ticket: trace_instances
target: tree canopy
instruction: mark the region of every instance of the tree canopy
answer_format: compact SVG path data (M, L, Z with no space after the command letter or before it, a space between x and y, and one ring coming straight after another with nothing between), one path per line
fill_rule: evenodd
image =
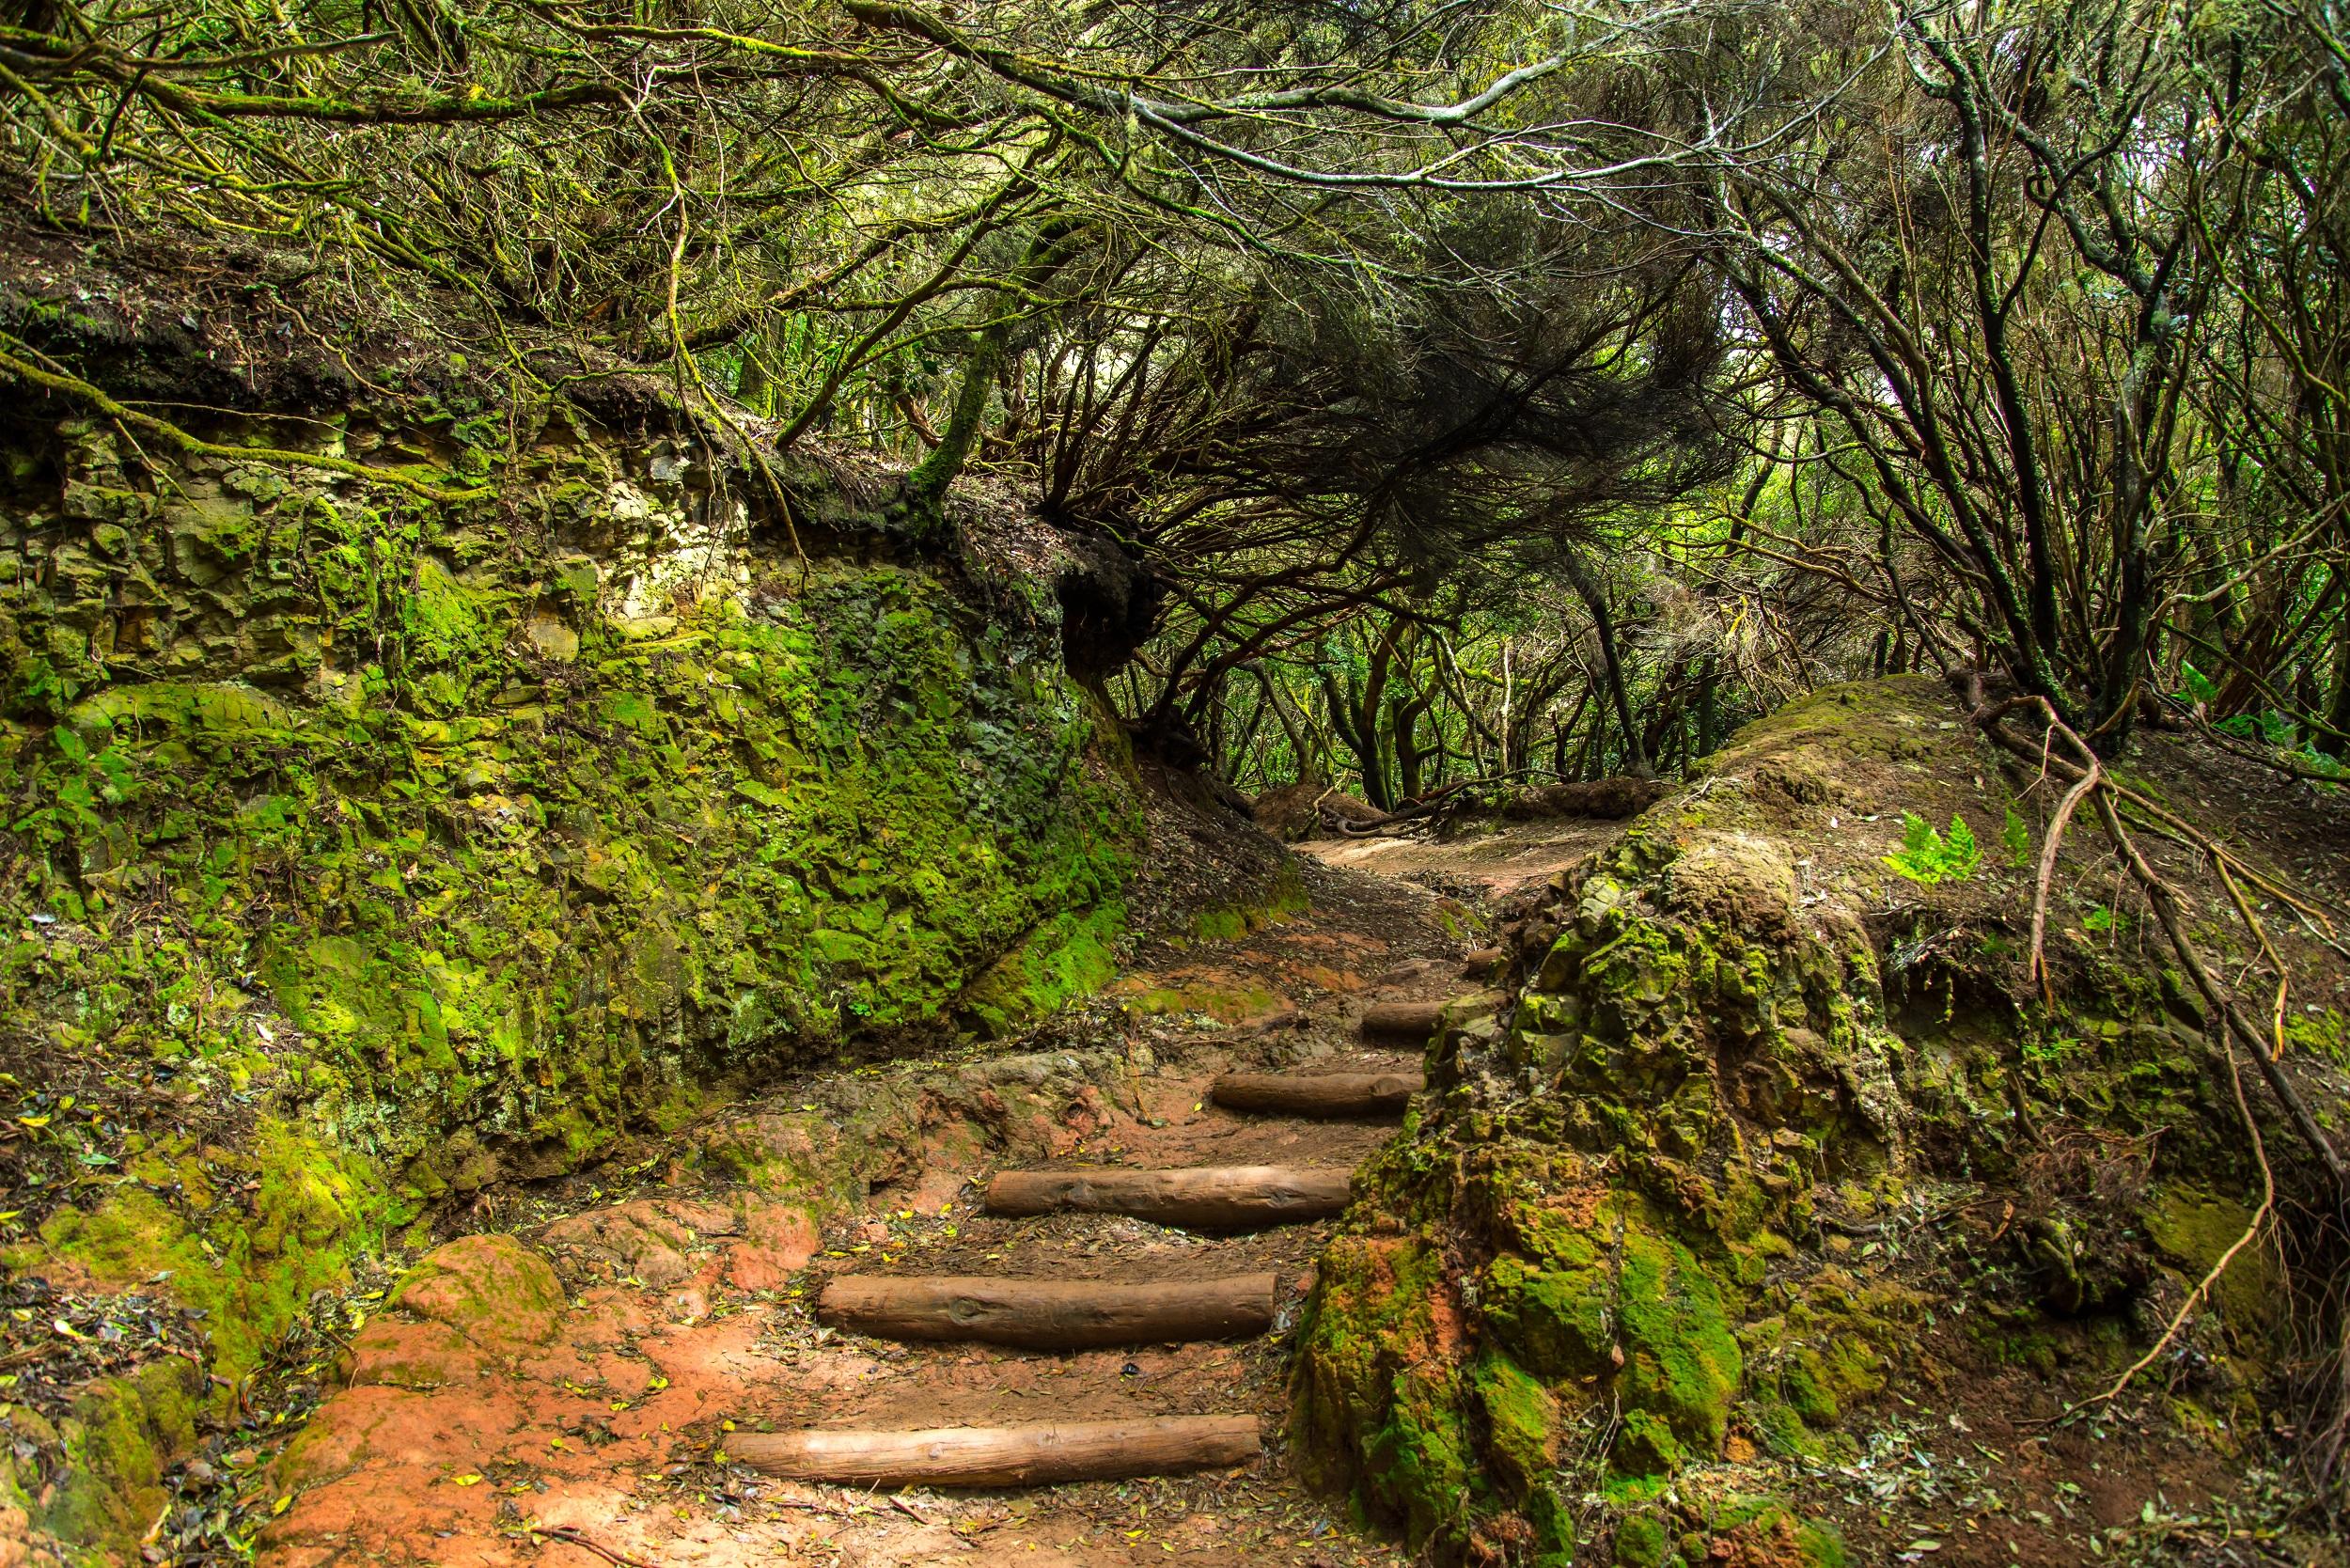
M1465 777L1670 768L1790 690L1852 673L1990 666L2108 750L2148 715L2209 723L2280 767L2330 778L2350 743L2343 294L2350 32L2330 0L2063 0L1516 3L890 4L876 0L175 0L163 6L16 0L0 29L0 111L18 220L92 240L163 229L269 251L391 311L428 293L450 306L415 320L526 396L619 370L658 370L695 416L785 449L811 441L880 453L905 473L897 508L916 536L943 535L951 489L982 473L1053 523L1122 551L1158 585L1152 635L1101 687L1144 730L1196 736L1246 783L1346 782L1386 806ZM0 369L55 388L87 384L13 331Z

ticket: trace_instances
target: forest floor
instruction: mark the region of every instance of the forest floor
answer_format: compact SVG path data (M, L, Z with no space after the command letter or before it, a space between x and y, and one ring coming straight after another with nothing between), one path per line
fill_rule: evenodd
M170 1483L181 1503L149 1546L150 1560L219 1561L223 1521L258 1518L258 1560L273 1565L706 1564L1206 1564L1364 1568L1410 1560L1335 1501L1304 1491L1285 1446L1289 1341L1330 1222L1211 1237L1106 1215L1000 1218L979 1211L980 1188L997 1170L1051 1166L1358 1165L1392 1126L1246 1117L1214 1106L1207 1087L1223 1071L1412 1066L1359 1044L1359 1016L1374 1001L1438 998L1475 989L1461 967L1496 903L1611 840L1626 823L1568 819L1459 833L1304 843L1294 896L1237 937L1146 944L1106 995L1028 1039L932 1059L835 1068L781 1082L580 1175L485 1195L390 1307L380 1287L322 1303L250 1399L246 1423L211 1435ZM1846 1412L1851 1449L1831 1462L1776 1459L1747 1432L1676 1482L1686 1497L1775 1495L1839 1529L1855 1563L2322 1562L2268 1551L2282 1493L2255 1453L2182 1430L2153 1398L2061 1424L2066 1406L2108 1381L2120 1343L2107 1323L2026 1326L1975 1298L2001 1213L1921 1189L1870 1237L1831 1239L1856 1258L1890 1253L1923 1309L1902 1382ZM1188 1476L1016 1491L862 1490L774 1480L728 1459L729 1434L811 1427L884 1429L1194 1414L1255 1414L1266 1442L1256 1463ZM828 1278L847 1272L1136 1280L1274 1271L1280 1278L1276 1331L1253 1341L1056 1354L876 1341L820 1325L812 1308ZM829 1184L838 1200L812 1221L806 1194Z
M1358 870L1409 881L1441 893L1495 902L1564 870L1621 834L1626 822L1593 818L1560 818L1530 822L1497 823L1445 839L1424 832L1402 834L1376 832L1355 838L1312 839L1295 845L1298 851L1333 869Z

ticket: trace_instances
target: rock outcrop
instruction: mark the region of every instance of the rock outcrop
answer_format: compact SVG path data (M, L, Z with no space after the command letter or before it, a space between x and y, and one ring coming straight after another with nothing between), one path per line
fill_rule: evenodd
M1455 1016L1429 1053L1435 1105L1368 1174L1345 1231L1326 1255L1302 1335L1292 1439L1302 1464L1444 1560L1580 1562L1613 1541L1618 1562L1841 1560L1833 1528L1777 1497L1736 1498L1736 1460L1801 1466L1853 1452L1847 1415L1892 1383L1941 1385L1955 1351L1926 1345L1926 1325L1973 1306L2023 1324L2094 1308L2127 1314L2131 1290L2063 1295L2033 1262L2063 1230L2061 1184L2017 1106L2045 1040L2088 1034L2115 1043L2095 1082L2063 1086L2079 1147L2101 1149L2158 1121L2198 1154L2158 1173L2178 1185L2214 1186L2240 1224L2232 1189L2253 1179L2203 1131L2232 1114L2147 980L2083 962L2061 1014L2035 1021L2008 993L2022 874L2009 867L1931 895L1888 865L1904 807L1973 817L1998 841L1997 767L1944 689L1916 679L1825 692L1752 728L1608 849L1522 902L1510 951L1513 1005L1496 1017ZM1887 1244L1930 1192L1939 1219L1971 1213L1992 1297L1971 1302ZM2180 1289L2182 1268L2108 1235L2092 1266ZM2160 1231L2162 1210L2140 1181L2108 1222ZM2262 1320L2244 1303L2221 1308L2240 1353L2260 1355ZM2226 1380L2196 1393L2226 1407Z

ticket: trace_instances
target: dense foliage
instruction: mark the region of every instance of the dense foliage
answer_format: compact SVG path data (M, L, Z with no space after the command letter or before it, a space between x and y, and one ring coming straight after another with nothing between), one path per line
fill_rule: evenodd
M451 346L525 384L557 379L547 342L595 347L571 374L656 365L712 420L882 449L909 464L904 515L935 531L947 485L975 467L1145 561L1167 589L1155 642L1113 687L1130 718L1210 738L1253 780L1330 776L1386 803L1464 775L1669 767L1786 690L1828 675L1991 660L2113 745L2151 702L2194 707L2325 772L2350 743L2350 604L2343 594L2345 28L2328 1L1704 4L964 6L840 3L215 3L146 7L19 0L0 42L7 157L39 222L85 235L168 226L301 253L360 297L449 296ZM18 377L72 375L12 335L0 347Z

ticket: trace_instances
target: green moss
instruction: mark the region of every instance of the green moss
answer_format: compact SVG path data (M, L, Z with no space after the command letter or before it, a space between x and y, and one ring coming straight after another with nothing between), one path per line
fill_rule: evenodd
M1850 1558L1840 1533L1831 1524L1807 1519L1778 1497L1730 1497L1715 1505L1707 1517L1708 1531L1716 1541L1727 1544L1732 1554L1742 1547L1807 1568L1848 1568Z
M1658 1412L1680 1438L1708 1453L1718 1451L1726 1432L1729 1410L1743 1377L1743 1357L1729 1325L1717 1286L1688 1248L1678 1242L1633 1230L1623 1241L1618 1311L1630 1361L1623 1371L1622 1394L1628 1403Z
M1663 1568L1668 1557L1668 1547L1664 1525L1653 1515L1640 1515L1624 1520L1617 1529L1613 1549L1613 1561L1617 1568Z
M133 1376L95 1380L79 1393L70 1416L56 1428L65 1452L55 1495L32 1513L35 1526L70 1545L90 1551L98 1560L134 1560L142 1537L170 1498L163 1484L164 1473L194 1450L204 1385L202 1373L185 1360L168 1357L150 1362Z
M2174 1184L2152 1193L2142 1218L2146 1234L2162 1257L2177 1267L2191 1289L2244 1236L2252 1220L2251 1211L2242 1204L2192 1186ZM2279 1325L2284 1298L2274 1247L2264 1239L2237 1251L2212 1289L2212 1297L2231 1329L2255 1337L2272 1333Z
M1612 1312L1615 1292L1610 1271L1602 1263L1582 1269L1545 1269L1512 1255L1502 1255L1488 1267L1480 1293L1486 1319L1498 1343L1522 1365L1555 1383L1593 1374L1607 1359L1613 1341Z
M1261 1017L1281 1006L1281 998L1269 989L1256 983L1221 984L1204 982L1170 987L1152 988L1136 993L1126 1003L1134 1011L1148 1016L1197 1013L1228 1024Z
M1115 978L1118 968L1117 945L1127 917L1122 902L1109 901L1091 910L1063 914L1041 925L962 994L961 1007L984 1036L998 1038L1072 1000L1099 991Z
M1211 907L1194 917L1191 933L1192 939L1205 942L1240 940L1258 930L1301 917L1310 909L1310 897L1293 866L1284 863L1263 894L1247 902Z
M1375 1494L1383 1515L1400 1522L1408 1540L1454 1544L1463 1536L1485 1486L1475 1464L1476 1450L1461 1415L1457 1391L1450 1379L1407 1370L1396 1375L1386 1419L1371 1434L1365 1452L1381 1479Z
M282 1121L265 1121L251 1154L233 1156L226 1175L252 1187L249 1204L198 1199L202 1208L183 1213L140 1186L120 1186L92 1210L60 1208L41 1225L38 1242L18 1247L2 1259L13 1272L38 1272L54 1258L110 1288L128 1289L164 1278L173 1295L205 1310L214 1372L232 1382L257 1366L263 1350L302 1310L314 1291L346 1283L352 1257L380 1244L385 1226L402 1216L367 1160L329 1149Z
M2350 1068L2350 1022L2340 1010L2329 1008L2314 1012L2301 1012L2285 1023L2289 1048L2311 1053L2340 1068Z
M1590 1258L1588 1267L1545 1267L1505 1253L1487 1267L1480 1292L1486 1321L1497 1344L1529 1371L1554 1383L1569 1384L1607 1377L1623 1406L1654 1419L1673 1441L1650 1443L1637 1452L1670 1453L1675 1464L1685 1446L1709 1453L1719 1449L1743 1376L1744 1360L1714 1278L1686 1246L1659 1232L1637 1200L1617 1200L1598 1207L1579 1234L1569 1235L1555 1224L1537 1231L1554 1256Z
M1609 1457L1619 1473L1635 1477L1668 1476L1680 1469L1689 1459L1688 1452L1667 1419L1645 1407L1625 1411Z
M1454 1329L1440 1253L1416 1238L1340 1238L1323 1258L1300 1335L1309 1352L1300 1360L1292 1420L1293 1447L1302 1470L1320 1484L1362 1478L1355 1500L1369 1516L1399 1527L1415 1542L1444 1541L1456 1549L1469 1528L1468 1502L1484 1489L1458 1385L1434 1354Z
M1529 1495L1553 1465L1558 1450L1557 1412L1549 1388L1501 1354L1487 1352L1474 1365L1469 1378L1489 1439L1488 1451L1499 1467L1502 1481L1513 1495Z

